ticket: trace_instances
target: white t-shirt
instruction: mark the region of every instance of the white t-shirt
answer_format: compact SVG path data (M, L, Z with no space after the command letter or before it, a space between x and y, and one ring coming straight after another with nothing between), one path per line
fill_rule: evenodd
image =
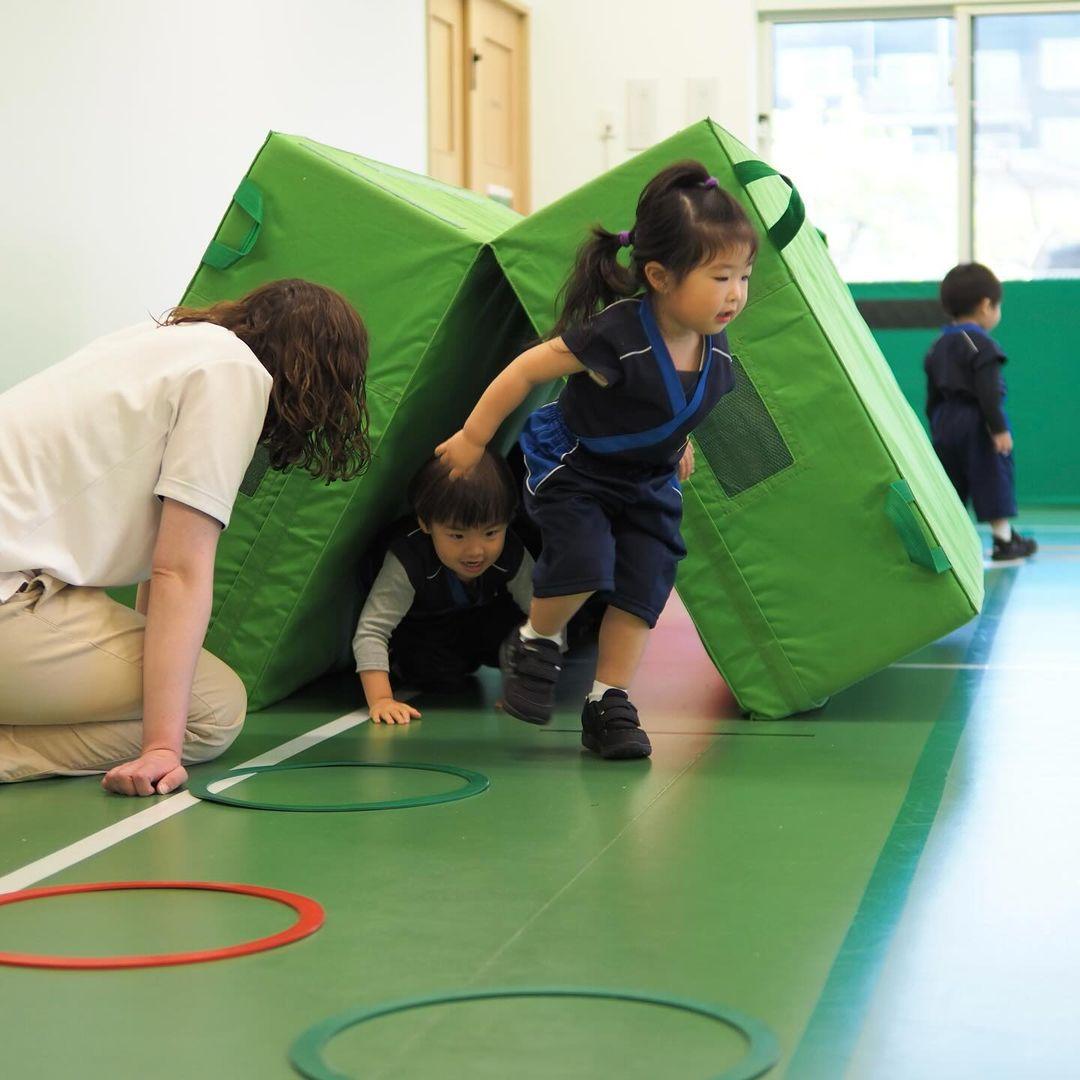
M148 579L161 513L161 497L168 497L204 512L227 526L235 498L263 427L272 379L248 347L230 331L207 322L161 327L150 321L98 339L65 360L0 394L0 603L26 580L21 571L39 569L71 585L120 586Z

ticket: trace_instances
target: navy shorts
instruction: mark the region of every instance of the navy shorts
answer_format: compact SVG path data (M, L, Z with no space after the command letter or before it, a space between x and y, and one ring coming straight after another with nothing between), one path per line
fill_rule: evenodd
M980 523L1017 516L1013 456L997 454L979 407L973 402L951 400L939 404L934 411L931 427L934 448L959 497L965 505L970 501Z
M534 596L541 598L596 591L612 605L626 611L654 626L673 589L678 563L687 553L681 536L682 496L675 470L607 463L570 444L564 448L549 439L541 445L523 438L528 475L524 490L525 509L541 531L543 547L534 571Z
M509 593L502 593L489 603L432 619L404 619L393 632L389 644L390 668L395 680L423 689L450 689L482 666L499 667L499 647L511 631L522 624L524 617Z

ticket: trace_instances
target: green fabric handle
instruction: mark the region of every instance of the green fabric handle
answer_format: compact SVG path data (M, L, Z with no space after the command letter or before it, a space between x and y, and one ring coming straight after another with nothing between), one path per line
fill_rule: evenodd
M902 479L890 485L886 497L886 513L896 529L911 561L937 574L950 570L952 564L943 549L939 546L930 544L920 523L917 504L908 482Z
M202 263L220 270L228 269L252 250L258 238L263 219L263 200L261 191L253 181L245 177L241 182L233 197L232 201L252 219L252 225L238 248L233 248L215 239L211 241L202 258Z
M733 168L737 179L745 187L754 181L771 176L780 176L790 188L790 195L787 208L781 216L768 230L770 238L779 250L785 248L797 234L805 220L805 209L802 199L790 179L762 161L755 159L748 159L734 164Z
M270 468L270 453L265 443L259 443L256 447L254 453L239 487L239 493L248 497L254 497L264 476Z

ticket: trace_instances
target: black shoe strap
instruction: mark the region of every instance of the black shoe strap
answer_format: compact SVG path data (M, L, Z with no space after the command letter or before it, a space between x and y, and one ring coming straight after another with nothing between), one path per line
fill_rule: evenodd
M603 699L598 703L602 721L607 728L634 728L641 727L636 707L626 698L613 696L613 700L606 701Z

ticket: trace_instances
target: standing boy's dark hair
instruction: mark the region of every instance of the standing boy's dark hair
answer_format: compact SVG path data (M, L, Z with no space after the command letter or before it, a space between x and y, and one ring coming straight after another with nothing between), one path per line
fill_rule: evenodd
M338 291L302 279L283 279L267 283L234 300L223 300L204 308L177 306L166 315L164 325L208 322L228 329L247 345L274 379L261 441L268 451L272 468L279 469L295 466L327 481L353 478L365 469L370 457L365 385L369 346L367 331L358 313Z
M680 280L693 269L727 249L748 247L751 259L757 252L758 237L742 206L712 178L704 164L689 160L672 164L654 177L640 194L633 227L625 233L613 233L597 224L579 251L571 274L561 294L562 311L552 336L557 336L572 326L580 326L607 304L636 295L649 288L644 272L646 264L655 260ZM626 268L616 259L621 246L630 246L630 265Z
M416 517L428 525L433 523L461 528L470 528L509 523L517 509L518 501L517 484L505 460L486 449L480 461L468 475L450 480L449 467L440 457L431 457L413 477L408 487L408 499Z
M947 273L941 284L939 293L941 305L949 316L955 319L974 313L983 299L989 299L995 306L1001 302L1003 291L999 279L985 266L975 262L957 265Z

